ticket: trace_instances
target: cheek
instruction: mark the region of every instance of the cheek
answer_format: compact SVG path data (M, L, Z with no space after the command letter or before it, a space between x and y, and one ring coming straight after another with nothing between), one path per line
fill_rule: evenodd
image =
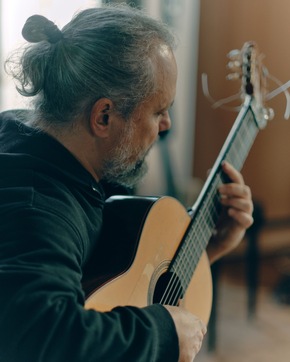
M143 137L147 139L148 146L150 146L155 143L158 137L159 132L159 128L158 125L154 124L153 126L147 128L146 132L146 136Z
M144 118L139 120L139 124L137 123L134 141L135 145L139 144L140 147L145 151L151 147L154 144L158 138L159 130L159 125L156 118L144 117Z
M144 134L143 139L143 141L141 141L142 146L142 151L147 153L153 146L155 144L158 137L158 133L150 132L152 133L147 133L146 137Z

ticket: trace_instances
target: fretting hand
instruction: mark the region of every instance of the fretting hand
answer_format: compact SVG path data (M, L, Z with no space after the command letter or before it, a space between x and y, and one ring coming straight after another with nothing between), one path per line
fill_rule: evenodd
M252 215L253 211L253 205L250 187L245 185L243 177L236 169L227 162L225 160L222 164L222 168L225 174L229 177L231 181L230 183L222 184L218 189L220 196L220 201L223 206L222 212L216 228L216 232L212 237L207 247L207 251L210 262L212 263L232 250L240 243L244 236L247 228L249 228L253 223L253 219Z

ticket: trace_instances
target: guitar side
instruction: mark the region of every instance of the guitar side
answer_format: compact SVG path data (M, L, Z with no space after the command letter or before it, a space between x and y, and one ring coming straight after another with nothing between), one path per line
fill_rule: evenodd
M154 302L154 293L157 283L160 278L167 270L170 263L174 257L184 235L190 223L191 219L186 210L176 199L169 197L163 197L153 201L145 207L145 213L136 244L131 261L112 277L108 277L106 281L95 289L89 296L86 301L85 307L101 311L107 311L117 306L121 306L130 305L139 307L143 307ZM194 275L180 304L207 323L208 321L211 309L212 295L212 284L210 268L206 253L203 253L195 271ZM128 208L127 221L132 222L132 214L138 207L132 207ZM135 199L133 197L132 202L141 203L142 199ZM137 233L133 238L137 238Z

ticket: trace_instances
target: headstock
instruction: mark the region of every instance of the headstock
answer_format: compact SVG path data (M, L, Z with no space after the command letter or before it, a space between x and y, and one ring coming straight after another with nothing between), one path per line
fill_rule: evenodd
M273 110L265 105L267 90L267 82L268 72L266 67L262 63L262 53L261 55L255 42L249 41L244 44L241 50L232 50L228 55L230 62L227 64L232 73L227 76L227 79L241 79L241 96L243 100L247 96L252 98L252 106L254 110L259 127L262 128L266 126L267 122L273 118L274 114Z

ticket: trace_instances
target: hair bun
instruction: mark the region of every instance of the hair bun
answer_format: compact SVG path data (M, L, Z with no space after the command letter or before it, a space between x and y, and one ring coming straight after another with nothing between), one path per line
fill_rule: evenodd
M62 39L63 35L61 31L53 22L49 20L45 17L40 15L34 15L29 17L26 22L22 30L22 35L27 42L36 43L42 41L47 41L51 43L55 43Z

